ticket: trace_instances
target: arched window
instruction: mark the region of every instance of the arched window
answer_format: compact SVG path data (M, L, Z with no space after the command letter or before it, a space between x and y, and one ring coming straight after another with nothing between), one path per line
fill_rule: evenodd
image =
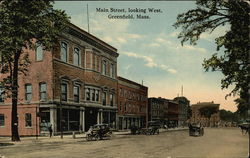
M74 57L73 64L77 66L81 65L80 64L80 50L78 48L74 48Z
M36 51L36 61L40 61L43 60L43 50L42 45L38 45L40 46L37 46Z
M68 58L67 52L68 48L66 47L68 47L66 43L65 42L61 42L61 53L60 51L61 59L62 61L67 62L67 58Z

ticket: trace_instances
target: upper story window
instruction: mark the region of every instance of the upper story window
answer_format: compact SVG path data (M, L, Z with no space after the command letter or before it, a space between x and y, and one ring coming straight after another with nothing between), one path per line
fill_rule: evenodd
M43 60L43 49L42 45L38 45L40 46L37 46L36 51L36 61L40 61Z
M98 103L99 99L99 90L96 90L96 100Z
M47 88L46 83L40 83L39 86L39 94L40 100L44 101L45 99L46 101L46 92Z
M62 83L61 86L61 101L67 101L67 91L68 87L66 83Z
M29 102L30 100L31 102L32 96L32 85L30 84L26 84L25 87L25 100Z
M90 88L87 88L86 91L86 100L90 100Z
M0 87L0 102L4 102L4 91L3 87Z
M74 57L73 64L77 66L80 66L80 49L76 48L74 48Z
M102 101L103 105L106 105L106 101L107 93L105 92L103 92L102 97Z
M114 64L111 64L110 67L110 75L113 79L115 76L115 69Z
M103 60L102 63L102 73L103 75L107 75L107 61Z
M110 94L110 106L113 106L114 104L114 94Z
M32 125L32 121L31 114L29 113L25 113L25 127L31 127Z
M62 61L67 62L68 58L68 53L67 55L68 51L67 53L68 49L68 45L64 42L61 42L61 53L60 51L61 59Z
M0 114L0 126L5 126L5 119L4 114Z
M92 101L95 101L95 89L91 89L92 95L91 93L92 97Z
M80 97L79 93L80 91L80 87L78 86L74 86L74 102L79 102L80 101Z

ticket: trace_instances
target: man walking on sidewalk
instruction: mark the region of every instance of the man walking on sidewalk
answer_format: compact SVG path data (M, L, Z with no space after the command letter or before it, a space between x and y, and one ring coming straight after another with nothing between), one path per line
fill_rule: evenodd
M48 128L50 136L51 138L52 136L52 131L53 133L52 126L51 124Z

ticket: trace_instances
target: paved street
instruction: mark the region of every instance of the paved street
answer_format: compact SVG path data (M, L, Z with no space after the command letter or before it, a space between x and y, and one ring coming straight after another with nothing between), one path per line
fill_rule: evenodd
M55 158L118 158L171 158L180 157L185 158L189 157L194 158L247 158L248 152L248 135L242 135L238 128L206 128L204 137L190 137L188 134L188 130L164 132L159 135L153 135L149 136L143 135L114 135L110 140L94 141L87 141L83 138L77 137L76 139L72 139L72 137L66 137L62 140L58 137L50 138L40 138L37 142L34 137L33 139L23 138L22 142L15 143L14 145L0 146L0 155L2 155L6 158L36 158L40 157ZM0 139L0 141L4 139Z

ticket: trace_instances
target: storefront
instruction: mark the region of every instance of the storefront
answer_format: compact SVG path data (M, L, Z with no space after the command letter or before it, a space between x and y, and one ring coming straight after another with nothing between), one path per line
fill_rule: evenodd
M103 123L108 124L110 124L108 125L112 128L116 128L116 111L112 110L108 110L104 109L103 112Z
M62 114L61 123L62 129L64 132L67 131L79 131L80 129L80 120L79 122L80 114L80 110L78 109L62 109ZM57 127L57 131L61 131L60 128L60 109L57 109L57 125L58 125Z

